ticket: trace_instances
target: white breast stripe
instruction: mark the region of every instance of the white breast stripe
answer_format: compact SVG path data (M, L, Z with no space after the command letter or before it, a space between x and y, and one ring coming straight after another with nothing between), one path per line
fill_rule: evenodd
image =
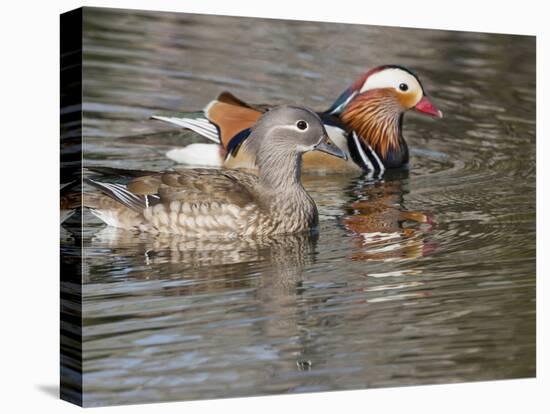
M379 170L381 174L385 171L385 168L383 164L377 154L372 148L369 144L367 144L369 149L370 150L379 166Z
M356 147L362 159L364 164L369 168L371 172L375 170L371 162L368 157L365 153L359 141L357 134L353 131L352 136L356 145Z
M349 153L349 150L347 141L347 137L344 130L342 128L335 126L325 124L325 128L330 138L336 146L337 145L341 149Z

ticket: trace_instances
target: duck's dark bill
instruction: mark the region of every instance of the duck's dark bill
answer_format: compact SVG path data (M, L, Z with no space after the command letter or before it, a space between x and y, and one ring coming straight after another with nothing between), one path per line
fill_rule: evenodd
M317 144L314 148L314 150L320 151L334 156L342 159L347 160L347 156L346 155L340 148L335 145L329 140L327 139L328 140L323 140Z

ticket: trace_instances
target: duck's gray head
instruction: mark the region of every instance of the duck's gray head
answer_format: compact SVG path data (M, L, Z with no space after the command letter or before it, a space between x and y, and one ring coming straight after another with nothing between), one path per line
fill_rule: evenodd
M263 159L272 158L277 155L300 155L306 152L315 150L322 151L340 158L346 159L346 155L331 141L321 120L316 113L306 108L294 106L285 105L273 108L263 115L254 126L250 136L246 141L247 150L256 156L257 163L259 167Z

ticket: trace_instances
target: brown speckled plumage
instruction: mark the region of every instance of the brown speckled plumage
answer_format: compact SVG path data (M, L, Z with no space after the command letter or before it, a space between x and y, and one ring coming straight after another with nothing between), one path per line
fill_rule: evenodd
M258 176L240 170L190 169L181 169L136 177L124 186L105 183L98 179L92 179L88 182L103 191L105 195L85 198L85 204L102 220L114 226L156 233L173 233L192 238L211 237L230 237L303 232L314 227L318 224L317 210L314 202L302 186L300 179L301 154L316 149L330 152L338 156L345 156L330 141L319 118L315 113L301 108L284 106L271 110L258 122L246 143L248 151L254 153L259 172ZM302 132L297 126L298 121L306 121L309 127Z

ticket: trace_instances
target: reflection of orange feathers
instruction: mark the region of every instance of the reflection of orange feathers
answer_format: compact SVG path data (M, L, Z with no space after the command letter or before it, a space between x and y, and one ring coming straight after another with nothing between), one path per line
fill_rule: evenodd
M401 197L400 182L381 183L368 189L367 194L368 200L354 202L349 207L351 214L343 218L344 227L354 234L354 240L358 249L352 256L352 260L385 260L399 258L414 258L421 257L431 251L433 247L424 241L424 231L419 228L421 224L432 224L431 217L427 214L420 212L403 210L401 203ZM404 222L411 222L410 226L404 227Z
M404 230L400 224L404 221L413 221L419 223L426 223L430 221L429 217L425 214L421 212L400 210L400 207L390 204L386 204L386 200L379 200L375 201L362 201L353 203L350 207L358 214L345 217L345 223L349 228L358 233L373 232L399 232Z

